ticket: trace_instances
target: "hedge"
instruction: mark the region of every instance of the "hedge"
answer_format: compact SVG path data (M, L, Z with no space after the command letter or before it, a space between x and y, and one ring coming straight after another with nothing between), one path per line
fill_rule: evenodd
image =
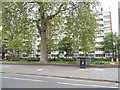
M23 60L28 61L40 61L40 58L9 58L11 59L6 59L4 60L13 61L19 61Z
M10 59L6 59L4 60L14 61L18 61L22 60L29 61L40 61L40 58L12 58ZM76 59L74 58L55 58L51 59L47 59L50 61L76 61ZM93 58L92 60L93 62L98 61L98 62L101 61L111 61L111 58L104 59L102 58ZM115 62L115 59L114 60Z
M104 58L106 59L100 58L94 58L93 61L111 61L111 58Z
M49 59L49 61L75 61L75 59L73 58L52 58L54 59Z

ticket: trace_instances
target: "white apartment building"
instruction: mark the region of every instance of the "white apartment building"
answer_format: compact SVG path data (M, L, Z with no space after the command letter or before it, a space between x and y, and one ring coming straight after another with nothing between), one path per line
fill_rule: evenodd
M118 34L120 38L120 2L119 0L118 7Z
M96 47L95 45L96 48L94 53L94 57L97 58L106 58L111 57L111 54L109 54L105 53L101 45L100 46L100 42L102 42L104 38L104 36L108 35L107 34L112 32L112 25L111 16L111 12L109 11L103 11L102 7L101 10L98 15L99 15L98 20L99 23L101 24L98 28L98 30L96 38Z
M118 21L119 25L118 23L118 35L120 39L120 2L119 0L118 7L118 19L119 17ZM118 57L120 60L120 45L118 48Z

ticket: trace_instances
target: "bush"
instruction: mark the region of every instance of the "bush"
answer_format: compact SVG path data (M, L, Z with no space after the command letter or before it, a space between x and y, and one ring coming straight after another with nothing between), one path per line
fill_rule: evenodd
M94 58L93 61L111 61L111 58L105 58L107 59L99 58Z
M10 59L15 58L15 54L7 54L6 57L6 59Z
M41 56L37 54L36 53L36 57L39 58Z
M11 59L6 59L4 60L13 61L22 61L20 60L29 61L39 61L41 59L39 58L9 58Z
M54 59L49 59L49 61L75 61L75 59L73 58L52 58Z
M12 61L16 61L23 60L23 58L9 58L11 59L7 59L5 60Z
M24 60L31 61L40 61L40 58L27 58Z
M50 58L49 61L60 61L62 59L58 58L52 58L54 59Z

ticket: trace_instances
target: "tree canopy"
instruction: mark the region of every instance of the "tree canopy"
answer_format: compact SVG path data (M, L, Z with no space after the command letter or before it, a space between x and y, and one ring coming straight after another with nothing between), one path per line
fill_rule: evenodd
M2 2L2 26L3 26L2 30L2 34L3 44L7 44L5 45L6 47L6 49L13 52L14 51L20 51L27 52L31 49L32 41L31 42L33 35L34 37L34 29L31 27L35 26L31 24L31 20L30 22L27 13L26 15L27 10L25 6L24 7L24 3L19 3L15 2L17 3L9 2L10 3L6 2ZM5 42L7 43L4 43Z
M58 46L58 50L61 54L62 53L66 52L66 56L71 56L73 52L73 46L74 44L72 38L69 37L71 36L66 36L61 40L59 41Z
M98 24L97 23L96 14L97 16L95 9L98 4L98 2L77 2L71 1L69 2L3 2L2 4L3 8L2 13L3 11L3 24L2 22L3 30L3 37L6 38L7 38L8 42L7 47L10 49L18 50L16 49L22 46L22 47L25 45L31 45L31 36L33 36L33 33L34 31L39 33L41 40L40 44L41 56L41 63L47 63L48 59L47 50L47 46L51 43L47 43L47 40L51 41L51 39L53 39L57 37L59 33L66 33L67 35L71 35L74 41L75 41L75 45L81 47L84 53L85 54L91 50L94 46L95 33L97 29ZM27 44L23 44L23 41L26 41L24 40L28 41Z
M106 54L107 53L112 53L113 55L114 58L114 52L115 54L118 50L117 49L119 45L119 39L116 33L108 33L104 38L103 42L101 42L101 44Z

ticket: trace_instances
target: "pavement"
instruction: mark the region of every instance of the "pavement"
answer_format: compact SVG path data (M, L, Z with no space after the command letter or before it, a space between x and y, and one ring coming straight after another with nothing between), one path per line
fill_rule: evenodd
M118 75L119 69L117 68L104 68L88 67L84 69L85 68L80 68L80 67L76 65L72 66L65 66L49 65L12 65L8 64L2 65L1 63L0 67L2 67L2 70L0 72L5 73L13 73L17 74L32 75L42 76L55 77L66 78L77 79L90 80L99 81L114 82L119 83L120 81L118 79Z

